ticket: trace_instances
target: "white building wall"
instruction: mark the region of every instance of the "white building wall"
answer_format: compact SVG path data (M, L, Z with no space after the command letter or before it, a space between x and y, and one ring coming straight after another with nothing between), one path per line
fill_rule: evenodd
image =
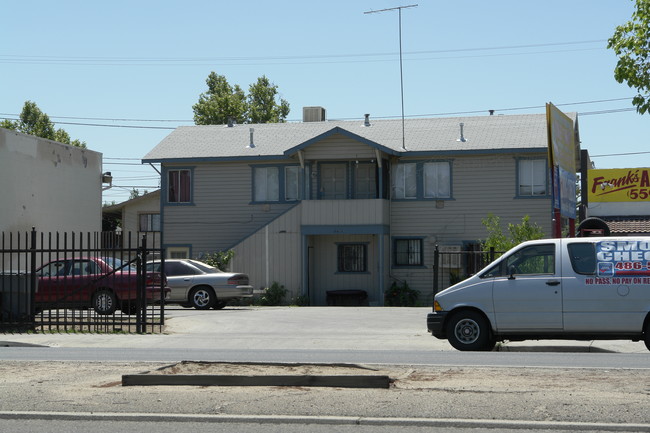
M100 153L0 128L0 228L0 232L25 232L34 227L40 232L101 232L102 153Z

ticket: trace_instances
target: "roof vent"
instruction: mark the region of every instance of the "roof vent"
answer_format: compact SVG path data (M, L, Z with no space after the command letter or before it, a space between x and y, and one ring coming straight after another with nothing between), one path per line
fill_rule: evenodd
M233 117L229 115L227 125L229 127L233 127L235 122Z
M370 120L369 118L370 114L364 114L365 119L364 122L364 126L367 127L371 126Z
M303 122L318 122L325 121L326 112L325 108L318 106L314 106L310 107L303 107Z
M495 111L494 109L490 109L489 111L489 115L491 116L494 115Z
M251 148L251 149L256 147L254 143L254 128L250 128L249 130L250 136L250 142L247 148Z
M466 142L467 140L464 136L463 130L464 128L464 123L461 122L459 125L460 127L460 138L455 141L462 142Z

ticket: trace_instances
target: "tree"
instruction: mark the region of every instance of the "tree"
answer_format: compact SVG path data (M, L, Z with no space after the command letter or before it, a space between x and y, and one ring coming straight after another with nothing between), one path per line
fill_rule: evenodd
M266 76L261 76L255 84L250 85L248 99L248 108L249 118L251 123L279 123L284 122L290 110L288 101L280 98L280 104L276 103L277 90L277 86L271 83Z
M640 114L646 113L650 108L650 66L648 62L650 54L650 0L636 0L636 9L631 20L623 25L617 27L614 34L608 41L608 48L613 50L619 58L614 71L614 76L617 82L621 83L626 82L629 87L636 89L637 93L632 102Z
M289 112L289 103L283 99L277 102L277 86L273 84L264 76L258 78L257 82L249 86L249 92L247 96L239 85L230 85L225 76L211 72L206 80L208 91L199 95L199 100L193 107L195 125L227 124L231 120L237 123L273 123L284 122Z
M14 122L5 119L0 125L0 127L14 130L43 138L60 142L65 144L69 144L77 147L86 148L86 143L78 140L72 140L67 132L62 129L55 129L54 125L50 120L48 115L42 112L34 102L30 101L26 101L24 105L18 120Z
M503 233L501 226L500 217L490 213L482 222L488 233L487 239L481 242L482 248L485 252L491 248L498 252L504 252L519 244L524 241L544 238L544 233L542 229L538 224L529 222L530 218L528 215L524 216L521 223L516 225L509 223L507 227L509 237Z

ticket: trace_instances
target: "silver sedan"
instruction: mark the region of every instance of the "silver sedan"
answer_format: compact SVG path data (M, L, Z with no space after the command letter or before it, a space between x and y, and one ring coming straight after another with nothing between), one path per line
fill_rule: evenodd
M218 309L224 308L230 300L253 297L253 288L249 283L248 275L241 273L229 273L195 260L185 259L165 259L164 264L164 272L167 278L168 287L172 290L166 303L174 303L202 310L211 308ZM162 265L160 259L147 263L147 271L160 272Z

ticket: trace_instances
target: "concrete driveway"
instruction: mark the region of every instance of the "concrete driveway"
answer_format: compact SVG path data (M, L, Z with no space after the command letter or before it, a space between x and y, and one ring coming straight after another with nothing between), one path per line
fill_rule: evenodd
M449 351L454 350L447 341L434 338L426 331L426 316L431 307L409 308L379 307L230 307L217 311L213 310L201 311L171 306L166 313L166 327L163 334L138 335L134 334L0 334L0 341L16 344L20 343L60 347L134 347L203 348L207 346L228 349L295 349L414 350ZM623 353L647 353L645 346L642 342L621 341L572 341L551 340L547 341L530 341L501 344L497 350L524 351L609 351Z

